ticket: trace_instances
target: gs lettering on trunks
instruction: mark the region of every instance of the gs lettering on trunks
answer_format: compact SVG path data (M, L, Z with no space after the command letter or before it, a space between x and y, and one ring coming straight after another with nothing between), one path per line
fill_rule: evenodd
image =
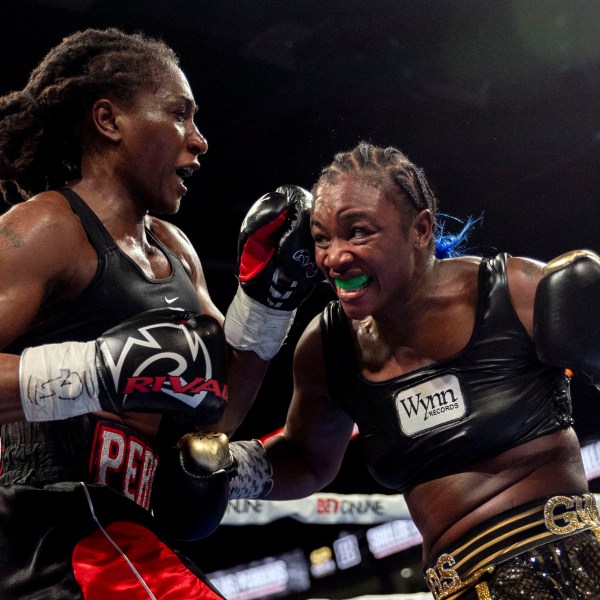
M145 509L149 508L152 487L156 470L159 460L155 451L132 430L115 422L109 421L99 421L96 426L89 466L90 482L103 485L111 488L120 493Z

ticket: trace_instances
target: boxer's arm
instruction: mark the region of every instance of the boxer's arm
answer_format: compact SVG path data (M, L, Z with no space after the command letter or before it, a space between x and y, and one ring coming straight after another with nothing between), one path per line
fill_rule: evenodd
M2 353L0 356L0 424L3 424L15 421L24 420L24 415L22 405L20 400L18 379L19 369L19 357Z
M0 350L4 349L14 340L24 333L39 316L43 303L56 295L58 288L77 277L76 265L72 258L81 255L82 238L77 227L78 222L70 209L61 207L60 202L53 193L44 193L33 199L15 206L0 217ZM19 376L19 356L0 352L0 424L24 419L20 397Z
M272 438L264 445L258 440L233 441L230 445L233 464L229 485L230 499L241 499L266 498L270 500L283 500L305 497L320 490L334 479L339 469L354 427L353 420L328 397L320 338L319 316L309 325L299 342L294 359L294 393L283 433ZM192 434L201 440L203 434Z
M222 419L218 423L211 426L208 430L224 432L227 436L232 436L252 406L266 372L269 362L259 357L255 352L238 350L229 346L228 359L228 399ZM223 324L225 318L212 301L206 283L202 268L198 259L196 270L196 279L198 292L204 312L211 315Z
M230 350L228 373L229 398L223 419L213 427L231 436L235 431L251 407L265 374L268 362L281 346L292 323L297 308L323 278L314 263L314 244L310 235L309 214L312 197L310 193L297 186L287 185L263 196L251 206L241 226L238 242L239 285L235 297L228 309L224 327ZM186 236L174 227L155 220L152 226L160 229L168 246L180 249L182 259L187 263L204 311L222 320L222 316L211 300L198 256Z
M231 437L251 407L265 374L269 362L262 359L255 353L251 351L241 351L229 347L227 372L228 380L228 399L222 419L217 423L207 428L198 427L202 431L220 431ZM212 300L208 288L200 260L191 242L183 232L172 224L154 218L150 221L153 232L180 258L186 267L199 297L203 313L211 316L223 325L224 317Z
M267 456L272 465L273 477L273 487L268 496L268 500L290 499L304 497L318 491L333 480L338 472L345 452L352 435L354 424L351 418L330 397L328 393L318 314L311 322L301 337L294 356L294 389L283 432L267 441L265 445Z
M132 412L174 415L192 423L210 424L220 419L227 397L226 374L226 346L221 326L211 317L173 308L163 308L143 312L125 321L101 335L98 339L86 342L67 342L28 347L21 354L19 369L20 394L25 418L30 421L54 421L93 412L106 411L118 414Z
M251 405L265 373L268 362L280 349L294 320L296 310L323 278L314 261L314 244L310 234L309 217L312 195L298 186L286 185L263 196L252 205L241 225L238 243L238 273L239 283L236 294L227 311L224 327L227 340L232 350L230 370L231 393L236 403L230 402L221 425L222 430L232 434L241 422Z
M507 272L508 286L512 304L518 317L525 328L530 338L533 338L533 323L534 301L537 286L543 275L543 271L544 263L531 259L519 257L509 257L507 264Z

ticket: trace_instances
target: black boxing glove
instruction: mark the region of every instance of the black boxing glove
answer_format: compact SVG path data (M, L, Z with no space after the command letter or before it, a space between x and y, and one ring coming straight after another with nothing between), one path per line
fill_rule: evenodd
M600 376L600 320L598 316L598 307L600 303L600 257L591 251L577 250L562 255L549 262L544 269L545 275L537 287L534 306L534 341L538 358L546 363L566 368L585 377L589 383L597 383Z
M323 279L314 259L314 243L310 234L310 211L313 196L306 190L298 186L286 185L261 197L250 209L242 224L238 241L239 286L235 297L227 312L225 323L225 333L229 345L241 350L253 350L262 358L268 360L274 356L281 346L292 324L296 309L310 294L317 283Z
M190 417L194 423L209 424L216 422L222 417L227 396L226 377L226 344L221 327L214 318L179 309L163 308L144 312L108 331L95 341L52 344L24 349L20 363L20 381L21 399L26 419L30 421L58 420L101 410L117 413L128 412L145 412Z
M229 482L233 469L233 464L227 436L222 433L195 433L187 433L178 441L177 446L161 453L152 492L152 507L154 514L161 524L177 539L190 541L200 539L212 534L221 521L228 505L229 497Z
M312 194L299 186L285 185L263 196L251 207L242 224L238 241L238 264L240 285L247 295L266 306L283 311L296 309L312 291L319 278L314 256L314 242L310 233L310 209L312 205Z

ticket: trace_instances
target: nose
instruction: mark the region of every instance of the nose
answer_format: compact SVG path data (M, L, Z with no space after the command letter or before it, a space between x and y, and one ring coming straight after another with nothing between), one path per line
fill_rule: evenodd
M208 149L208 144L206 138L201 134L196 125L192 123L192 130L190 134L187 138L187 146L189 151L196 156L205 154Z
M350 265L353 261L353 255L347 243L342 240L331 240L326 249L317 249L317 261L321 263L324 267L337 273L343 273Z

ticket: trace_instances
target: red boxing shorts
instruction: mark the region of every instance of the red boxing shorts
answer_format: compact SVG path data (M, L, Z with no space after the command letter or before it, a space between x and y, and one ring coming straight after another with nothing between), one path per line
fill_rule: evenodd
M0 488L0 597L4 600L32 600L42 598L68 600L160 600L217 600L223 598L197 567L159 533L150 513L109 488L81 483L57 483L40 488L18 484Z

